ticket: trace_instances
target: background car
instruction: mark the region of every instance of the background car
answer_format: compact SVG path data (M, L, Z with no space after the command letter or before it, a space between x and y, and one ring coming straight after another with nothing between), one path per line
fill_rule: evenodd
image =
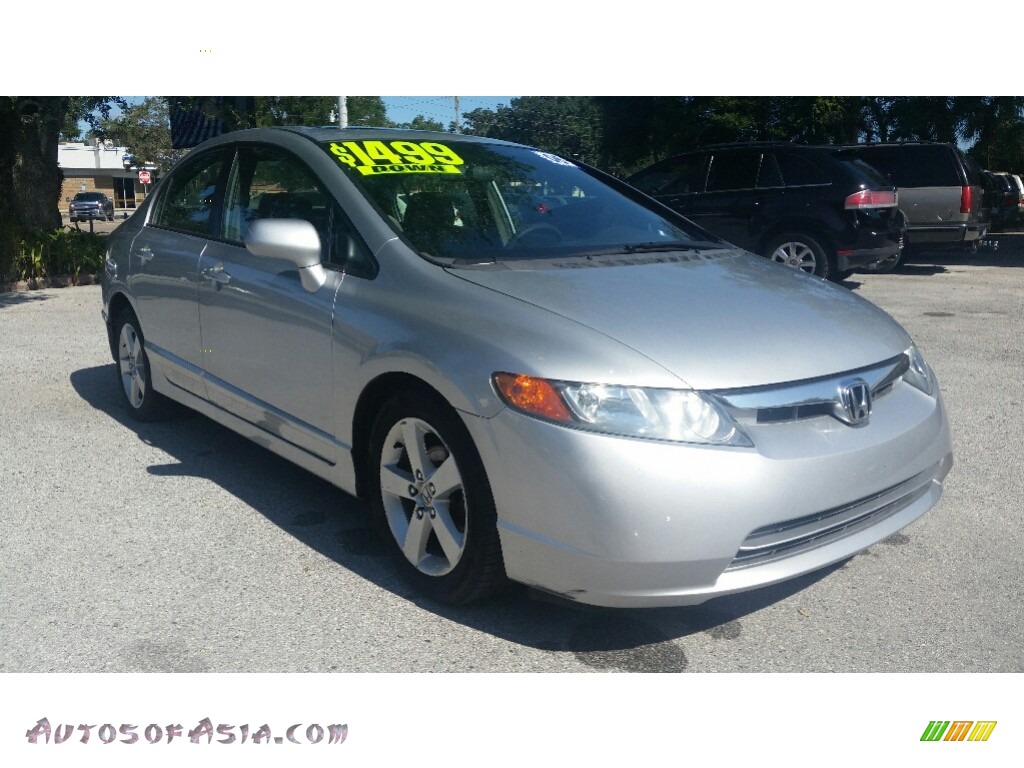
M105 193L93 191L95 192L78 192L70 203L69 208L70 222L76 222L94 219L113 221L114 217L114 203Z
M268 128L227 133L194 149L110 238L101 294L118 389L129 415L143 421L163 416L168 399L187 405L364 500L400 572L423 594L441 602L464 603L494 594L511 580L580 603L615 607L693 604L784 580L835 563L894 534L938 503L952 460L950 433L937 380L906 332L887 314L850 292L738 249L598 169L530 147L477 137L401 130Z
M925 142L902 142L849 145L845 149L852 155L863 160L881 171L899 190L899 206L906 218L906 248L964 247L974 251L990 226L984 199L984 183L981 167L953 144Z
M837 281L856 268L898 260L903 224L898 212L895 187L870 166L832 147L774 143L716 145L670 158L630 176L627 182L725 240L771 260Z
M1018 208L1019 194L1014 183L1009 175L987 171L983 171L982 177L984 186L984 203L990 222L991 231L1003 231L1012 227L1018 218Z

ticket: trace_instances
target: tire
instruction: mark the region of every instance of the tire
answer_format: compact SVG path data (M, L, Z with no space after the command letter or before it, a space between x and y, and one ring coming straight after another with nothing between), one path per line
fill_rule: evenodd
M507 585L502 559L494 501L480 457L464 424L449 405L433 393L412 391L398 395L385 403L375 421L370 435L367 472L370 507L377 527L405 579L419 591L438 602L462 605L487 597ZM407 446L413 442L419 447L411 452Z
M115 324L115 333L117 360L116 374L125 407L130 416L136 420L144 422L158 421L168 416L169 402L153 388L151 372L141 327L135 314L130 308L126 308L119 315Z
M779 235L768 241L761 252L762 256L776 262L784 264L827 279L834 279L838 277L834 256L826 251L816 239L800 233L788 232Z

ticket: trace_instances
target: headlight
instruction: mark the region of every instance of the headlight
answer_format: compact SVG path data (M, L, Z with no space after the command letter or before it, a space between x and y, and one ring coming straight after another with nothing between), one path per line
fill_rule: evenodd
M721 405L709 396L692 390L657 389L559 381L507 373L498 373L493 376L496 390L510 407L532 416L576 428L615 435L700 444L752 447L752 443Z
M905 381L930 396L934 394L936 382L933 372L924 360L916 346L912 345L905 353L909 360L909 368L904 374Z

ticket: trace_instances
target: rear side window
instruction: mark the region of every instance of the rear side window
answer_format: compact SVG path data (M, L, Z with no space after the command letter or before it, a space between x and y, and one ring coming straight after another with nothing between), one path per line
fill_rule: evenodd
M717 191L751 189L756 187L761 154L757 152L731 152L712 156L707 182L707 192Z
M206 154L176 171L161 199L160 205L152 220L154 225L206 236L210 233L211 224L215 223L223 195L223 186L230 154L222 152Z
M777 158L784 183L788 186L821 185L830 183L828 176L817 166L805 158L794 154L782 153Z

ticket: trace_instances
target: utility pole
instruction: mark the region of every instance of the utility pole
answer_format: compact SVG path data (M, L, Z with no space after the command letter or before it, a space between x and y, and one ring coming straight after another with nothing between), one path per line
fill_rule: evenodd
M455 118L455 133L460 135L461 131L460 110L459 96L454 96Z
M338 119L340 128L347 128L348 124L347 97L343 96L338 96Z

